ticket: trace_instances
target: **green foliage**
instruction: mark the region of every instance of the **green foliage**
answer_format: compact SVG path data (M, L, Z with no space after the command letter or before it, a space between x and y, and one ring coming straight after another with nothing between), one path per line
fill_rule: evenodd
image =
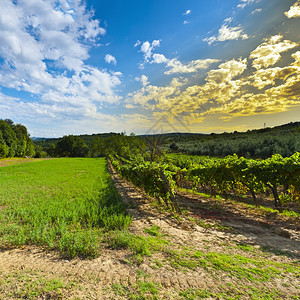
M161 198L167 206L179 212L179 209L174 197L174 189L176 184L173 178L179 168L172 165L166 164L161 164L157 162L147 161L140 157L136 157L130 160L123 158L118 155L116 159L114 156L110 155L109 157L116 171L123 177L130 181L138 187L142 188L151 196L156 198L161 203Z
M205 253L198 251L186 250L178 251L169 251L171 264L176 268L181 269L190 269L195 270L200 267L204 268L207 270L217 272L221 271L229 274L233 277L240 279L246 279L252 282L265 282L270 280L273 278L277 278L283 273L291 273L298 274L300 270L299 266L293 265L292 263L288 264L275 263L267 260L249 258L245 256L234 254L236 255L216 252L211 252ZM239 248L247 252L253 249L240 246Z
M35 155L35 149L34 145L29 136L27 129L24 125L18 124L14 124L12 120L6 119L8 120L0 120L0 158L13 157L23 157L27 156L32 157Z
M113 249L125 248L129 248L136 254L144 256L151 256L151 249L149 244L147 240L143 237L134 235L126 231L116 231L110 236L109 241L110 244Z
M168 145L168 148L175 142L178 147L180 152L182 152L194 155L205 155L223 157L235 154L249 158L258 158L265 159L270 157L275 154L279 154L285 157L291 156L295 152L300 152L300 144L299 140L300 136L300 122L295 122L272 128L269 128L244 132L238 132L218 134L202 135L183 134L172 137L166 137L164 142Z
M160 232L160 227L156 225L153 225L149 228L145 228L144 231L150 235L152 236L156 236L159 237L163 235Z
M89 150L87 146L84 141L80 137L71 135L67 135L69 136L64 136L56 145L55 152L57 156L62 157L87 157L89 153Z
M260 160L246 159L235 155L216 160L207 158L195 164L191 163L187 174L187 178L192 181L195 187L201 186L206 187L214 194L225 194L231 191L235 194L244 194L249 190L254 200L255 204L257 204L256 194L264 192L267 188L271 188L274 198L276 207L282 205L281 200L288 201L299 201L300 185L299 177L300 173L300 154L295 152L292 156L285 158L278 154L264 160ZM282 187L282 195L279 196L279 187Z
M138 280L137 284L131 285L130 287L125 285L117 284L113 284L112 286L113 292L114 292L116 296L125 296L127 300L128 299L135 300L154 300L158 299L158 296L159 288L161 288L161 285L150 281L146 281Z
M127 136L123 133L118 134L114 133L106 134L75 136L71 135L56 139L48 139L36 140L35 144L39 154L46 152L48 156L57 157L55 156L64 157L86 157L90 156L95 157L102 157L114 154L121 156L128 159L138 156L146 155L146 147L144 141L133 135Z
M37 244L52 248L59 249L65 256L72 257L76 256L93 257L97 255L102 236L102 231L108 231L114 229L127 229L131 222L131 217L126 214L125 207L119 195L112 185L106 166L105 158L98 159L76 158L78 159L64 158L48 160L34 163L23 164L0 168L0 205L4 207L0 215L0 245L12 245Z

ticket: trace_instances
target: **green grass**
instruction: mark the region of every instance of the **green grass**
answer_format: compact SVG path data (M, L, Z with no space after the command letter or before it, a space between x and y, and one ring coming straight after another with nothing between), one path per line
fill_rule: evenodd
M227 299L225 300L244 299L267 300L281 299L284 295L276 289L273 289L272 291L262 288L258 289L250 286L242 286L237 285L236 287L230 284L224 286L220 285L219 288L224 291L220 292L213 292L209 290L205 289L195 289L191 288L186 290L180 291L179 294L180 299L196 300L197 299ZM293 299L285 295L286 299Z
M128 286L120 284L114 284L112 285L112 289L116 296L126 296L126 299L137 300L148 300L153 299L151 300L159 299L158 296L159 290L161 287L161 285L155 283L150 281L145 281L139 280L136 285Z
M133 234L127 231L122 230L118 231L119 230L112 232L108 238L108 242L113 249L117 249L126 248L130 249L135 255L144 256L151 256L152 253L156 251L164 251L169 243L169 241L161 238L161 233L159 232L160 228L157 226L153 226L145 230L146 232L148 231L149 236L141 236Z
M0 246L5 247L32 244L40 245L59 250L68 257L80 256L87 257L94 257L98 255L103 231L128 228L131 222L131 217L126 214L125 207L112 183L106 167L106 161L103 157L98 159L84 158L63 158L16 165L0 168Z
M169 258L172 266L178 269L186 270L188 269L195 270L198 268L203 268L210 272L224 272L233 277L240 279L245 279L252 282L265 282L279 277L283 274L295 274L298 276L300 273L300 267L296 264L280 263L276 263L269 260L256 258L249 258L245 256L236 254L230 255L225 253L211 252L205 253L198 251L194 251L188 249L179 251L177 250L170 251ZM247 252L253 250L249 247L245 246L240 246L239 248Z
M41 299L39 298L48 299L64 299L63 293L68 293L75 288L78 287L78 283L74 281L67 281L59 276L51 277L46 277L42 274L32 270L26 269L20 271L15 271L5 275L0 273L0 294L6 299L15 299L19 298L24 299Z

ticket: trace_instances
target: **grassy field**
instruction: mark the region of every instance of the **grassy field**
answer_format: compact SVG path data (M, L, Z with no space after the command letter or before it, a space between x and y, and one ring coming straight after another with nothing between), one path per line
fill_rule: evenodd
M128 228L132 218L126 214L124 205L112 184L104 158L95 159L85 158L63 158L40 161L33 163L24 163L7 166L0 168L0 247L20 246L30 244L40 245L50 249L58 249L67 257L81 256L86 257L96 257L99 253L99 246L105 231Z

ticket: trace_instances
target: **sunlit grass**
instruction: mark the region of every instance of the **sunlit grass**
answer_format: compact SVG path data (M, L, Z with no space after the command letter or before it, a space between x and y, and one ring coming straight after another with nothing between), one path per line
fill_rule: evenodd
M50 248L59 249L64 254L70 257L78 255L92 257L99 255L99 247L103 230L122 229L129 227L131 219L125 212L125 208L118 193L112 185L106 166L106 161L103 157L98 159L80 158L64 158L43 161L32 164L21 164L0 168L0 246L20 246L26 244L33 244L42 245Z

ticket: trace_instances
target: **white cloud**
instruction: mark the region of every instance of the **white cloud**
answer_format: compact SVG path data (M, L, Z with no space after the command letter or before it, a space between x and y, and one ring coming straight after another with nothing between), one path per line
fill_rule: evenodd
M289 11L285 12L285 15L289 18L293 18L293 17L295 18L300 17L300 0L298 0L294 5L290 7Z
M254 4L252 3L260 2L260 0L241 0L242 3L238 4L237 7L242 9L249 5Z
M156 48L160 46L160 40L153 40L151 44L149 41L142 43L140 51L144 53L144 58L146 62L149 62L149 60L152 56L152 51Z
M152 63L158 63L156 64L164 63L168 62L168 59L162 54L153 54L153 59Z
M109 54L106 54L105 56L105 60L107 63L111 63L115 65L116 65L117 61L115 57Z
M239 26L234 27L230 27L225 23L229 23L227 22L232 20L231 19L227 19L223 22L225 22L221 27L218 32L218 35L212 36L208 38L203 39L203 41L208 42L206 43L211 44L215 42L220 41L234 40L243 39L243 40L248 39L248 35L242 31L244 30Z
M149 84L148 79L149 78L145 75L140 76L142 77L136 77L135 80L142 83L143 87L144 87Z
M0 21L0 57L3 62L0 67L0 86L32 93L38 101L34 104L17 102L22 106L31 107L28 111L53 115L65 113L76 110L78 113L87 114L98 110L101 102L109 102L116 101L120 98L114 92L115 87L120 84L119 73L112 74L108 72L86 64L85 60L89 57L88 51L91 45L95 45L100 36L106 33L100 25L100 21L93 19L91 12L87 11L82 1L69 1L35 0L17 1L13 3L9 0L1 0Z
M257 8L259 9L256 9L249 14L251 15L255 15L253 14L260 13L262 10L262 8Z
M189 9L184 13L183 14L183 15L187 15L191 14L191 10Z
M136 47L140 45L141 43L140 39L139 41L138 39L134 45L134 47Z
M190 23L190 22L185 20L183 23L185 25Z
M192 61L187 64L182 64L179 60L175 58L176 59L172 59L167 62L167 67L170 69L164 73L168 75L169 75L177 73L182 73L180 74L187 73L194 73L198 71L200 69L207 69L211 64L220 61L215 59L210 59L200 60L202 59Z
M200 69L207 69L211 64L220 61L216 59L193 60L186 64L184 64L181 62L176 58L171 59L167 59L163 54L153 54L153 59L150 63L158 63L156 64L166 63L166 67L170 69L164 73L167 75L169 75L177 73L194 73L198 71Z

